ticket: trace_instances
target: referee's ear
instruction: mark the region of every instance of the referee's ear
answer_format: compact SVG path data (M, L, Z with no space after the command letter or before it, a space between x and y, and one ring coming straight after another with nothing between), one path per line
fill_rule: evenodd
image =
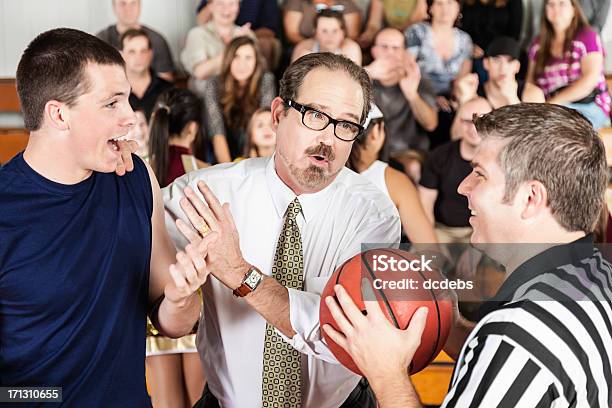
M532 218L539 215L544 211L547 211L549 206L548 199L548 193L545 186L539 181L535 180L532 180L527 182L517 190L514 199L517 204L524 206L521 216L525 219Z

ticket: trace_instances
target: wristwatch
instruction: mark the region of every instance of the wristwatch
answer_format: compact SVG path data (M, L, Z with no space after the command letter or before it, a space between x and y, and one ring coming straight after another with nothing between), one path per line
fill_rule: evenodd
M243 297L247 295L256 289L261 282L263 278L262 273L258 269L253 266L251 266L245 275L240 286L233 291L234 296L239 297Z

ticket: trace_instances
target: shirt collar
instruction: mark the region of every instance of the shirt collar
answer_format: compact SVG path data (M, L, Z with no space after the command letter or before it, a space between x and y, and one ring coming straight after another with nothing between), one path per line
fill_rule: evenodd
M268 186L279 219L284 217L288 206L296 197L295 193L281 180L276 171L275 164L275 153L269 160L266 167L266 178ZM342 176L342 171L331 184L321 191L309 194L302 194L297 197L302 209L302 215L306 223L313 219L319 211L323 210L327 203L327 198L335 188L337 178Z
M557 268L563 265L576 263L593 255L593 249L594 237L592 233L567 244L557 245L547 249L524 262L507 277L493 298L483 304L479 311L479 319L504 305L512 300L517 290L526 283L536 278L543 273Z

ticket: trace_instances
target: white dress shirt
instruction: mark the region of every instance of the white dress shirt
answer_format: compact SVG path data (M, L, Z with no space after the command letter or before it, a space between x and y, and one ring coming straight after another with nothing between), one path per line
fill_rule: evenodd
M399 216L393 203L369 181L345 167L331 184L320 192L298 196L303 212L296 218L301 232L304 258L304 291L289 289L290 319L295 335L292 339L281 336L302 354L302 394L304 407L335 408L342 404L359 381L359 377L338 363L322 339L319 318L320 295L330 275L345 261L360 252L362 243L398 244L400 236ZM285 211L295 195L277 176L273 158L244 159L238 163L224 164L188 173L163 190L166 212L166 223L170 234L179 248L186 246L186 240L176 229L174 221L177 217L187 220L178 202L184 196L183 188L188 185L198 192L196 181L204 180L222 203L228 202L239 234L241 251L246 261L256 266L266 275L271 275L277 241L282 228ZM242 299L234 298L231 290L211 276L203 288L204 307L197 337L197 344L210 390L223 407L261 407L263 355L266 321Z

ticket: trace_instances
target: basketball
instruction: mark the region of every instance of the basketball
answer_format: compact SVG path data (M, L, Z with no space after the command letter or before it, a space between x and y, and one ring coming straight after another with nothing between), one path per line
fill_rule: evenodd
M425 368L440 352L446 341L452 325L452 302L446 299L442 300L441 291L432 288L425 282L440 281L442 275L434 268L411 268L407 271L392 271L387 262L382 269L379 261L394 259L396 265L406 265L415 266L424 259L407 251L395 249L374 249L365 251L348 260L334 272L322 293L320 309L320 325L329 324L335 329L340 331L324 300L328 296L335 297L334 285L339 284L344 287L362 313L367 313L363 299L361 287L362 279L366 278L371 284L375 283L373 291L385 316L397 328L406 329L414 312L422 306L429 308L427 320L420 344L408 369L410 374L414 374ZM350 356L322 330L325 341L336 358L346 367L357 374L363 375ZM382 282L397 282L391 288ZM410 288L408 279L413 280Z

